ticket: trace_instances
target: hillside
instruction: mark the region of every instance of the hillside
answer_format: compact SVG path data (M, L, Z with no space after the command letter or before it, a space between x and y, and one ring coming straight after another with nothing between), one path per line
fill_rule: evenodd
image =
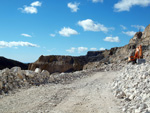
M5 68L11 68L15 66L22 67L20 68L24 70L28 69L28 64L21 63L21 62L10 59L8 59L4 57L1 56L0 59L0 70L4 69Z

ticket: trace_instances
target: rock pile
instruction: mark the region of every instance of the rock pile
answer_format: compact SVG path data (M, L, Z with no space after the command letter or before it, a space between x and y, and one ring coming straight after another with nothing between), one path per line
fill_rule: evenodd
M94 72L101 71L113 71L120 70L125 66L122 64L103 64L103 65L93 68L86 70L79 71L68 73L56 73L50 74L48 71L44 70L39 69L41 68L36 68L35 71L27 70L21 70L21 68L19 67L14 67L10 69L6 68L2 70L0 70L0 94L6 94L10 92L14 92L17 89L24 87L24 88L28 88L34 85L37 86L41 85L42 84L52 83L59 84L57 83L66 84L70 83L74 80L80 79L84 77L86 77L93 74Z
M85 65L83 69L85 70L88 69L89 70L90 69L94 69L98 71L120 71L125 65L126 64L128 63L123 63L125 64L121 63L111 63L105 62L107 63L96 62L92 62L87 65Z
M40 73L38 73L28 70L21 70L21 68L19 67L14 67L10 69L6 68L0 71L0 94L8 93L8 92L13 90L16 89L23 87L30 87L31 85L35 85L44 84L52 81L52 79L49 74L50 73L44 70Z
M150 113L150 68L150 64L146 63L146 64L137 65L133 65L129 64L123 69L122 68L121 74L119 71L119 77L115 79L112 85L113 91L115 96L120 99L123 99L123 102L121 103L123 107L123 109L122 109L124 113Z
M53 83L57 84L60 83L65 84L70 83L74 80L82 78L87 76L94 72L94 70L89 70L77 71L73 73L55 73L50 75L48 71L44 70L41 71L39 68L36 68L35 71L27 70L21 70L21 68L19 67L14 67L10 69L6 68L2 70L0 70L0 95L11 93L12 93L17 90L15 89L24 88L28 88L34 85L37 86L42 85L40 84Z

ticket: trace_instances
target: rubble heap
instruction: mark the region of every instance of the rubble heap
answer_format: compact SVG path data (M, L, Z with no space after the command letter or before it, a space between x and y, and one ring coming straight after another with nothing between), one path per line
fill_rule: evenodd
M149 70L150 64L148 63L144 63L146 64L137 65L133 65L129 64L125 66L125 67L120 73L119 71L119 76L115 79L112 85L112 88L115 96L120 99L123 99L123 103L122 101L121 103L123 107L123 112L128 113L150 113L150 68Z
M94 72L94 70L89 70L77 71L73 73L55 73L50 75L48 71L44 70L41 71L39 68L36 68L35 71L27 70L21 70L21 68L19 67L14 67L10 69L6 68L2 70L0 70L0 95L2 95L15 92L17 89L22 88L28 88L32 86L38 86L42 84L53 83L57 84L60 83L65 84L70 83L74 80L79 79L85 77Z

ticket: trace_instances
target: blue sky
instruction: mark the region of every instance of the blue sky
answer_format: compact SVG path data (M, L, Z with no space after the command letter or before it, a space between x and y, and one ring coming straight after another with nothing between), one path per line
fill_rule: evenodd
M68 55L77 56L84 55L90 50L94 51L98 50L109 49L113 47L118 47L126 45L136 32L139 31L139 27L143 31L146 26L150 24L149 20L150 16L150 0L86 0L38 0L40 1L32 0L1 0L0 3L0 50L1 56L17 60L23 62L33 62L38 59L39 55Z

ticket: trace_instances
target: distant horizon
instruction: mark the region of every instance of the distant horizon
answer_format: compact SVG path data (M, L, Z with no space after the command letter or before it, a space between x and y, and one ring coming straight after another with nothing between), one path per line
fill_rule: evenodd
M150 7L150 1L146 1L136 0L132 1L126 0L118 0L114 1L106 0L82 0L84 1L76 0L68 0L64 1L56 0L50 1L38 0L32 0L28 1L24 0L6 0L0 2L0 11L1 15L0 22L1 26L0 27L0 50L1 56L18 61L27 63L36 61L41 55L47 56L48 55L58 55L81 56L85 55L89 51L96 51L108 49L108 50L114 47L120 47L128 44L130 39L134 36L134 34L140 30L140 28L142 32L149 23L150 14L149 16Z

